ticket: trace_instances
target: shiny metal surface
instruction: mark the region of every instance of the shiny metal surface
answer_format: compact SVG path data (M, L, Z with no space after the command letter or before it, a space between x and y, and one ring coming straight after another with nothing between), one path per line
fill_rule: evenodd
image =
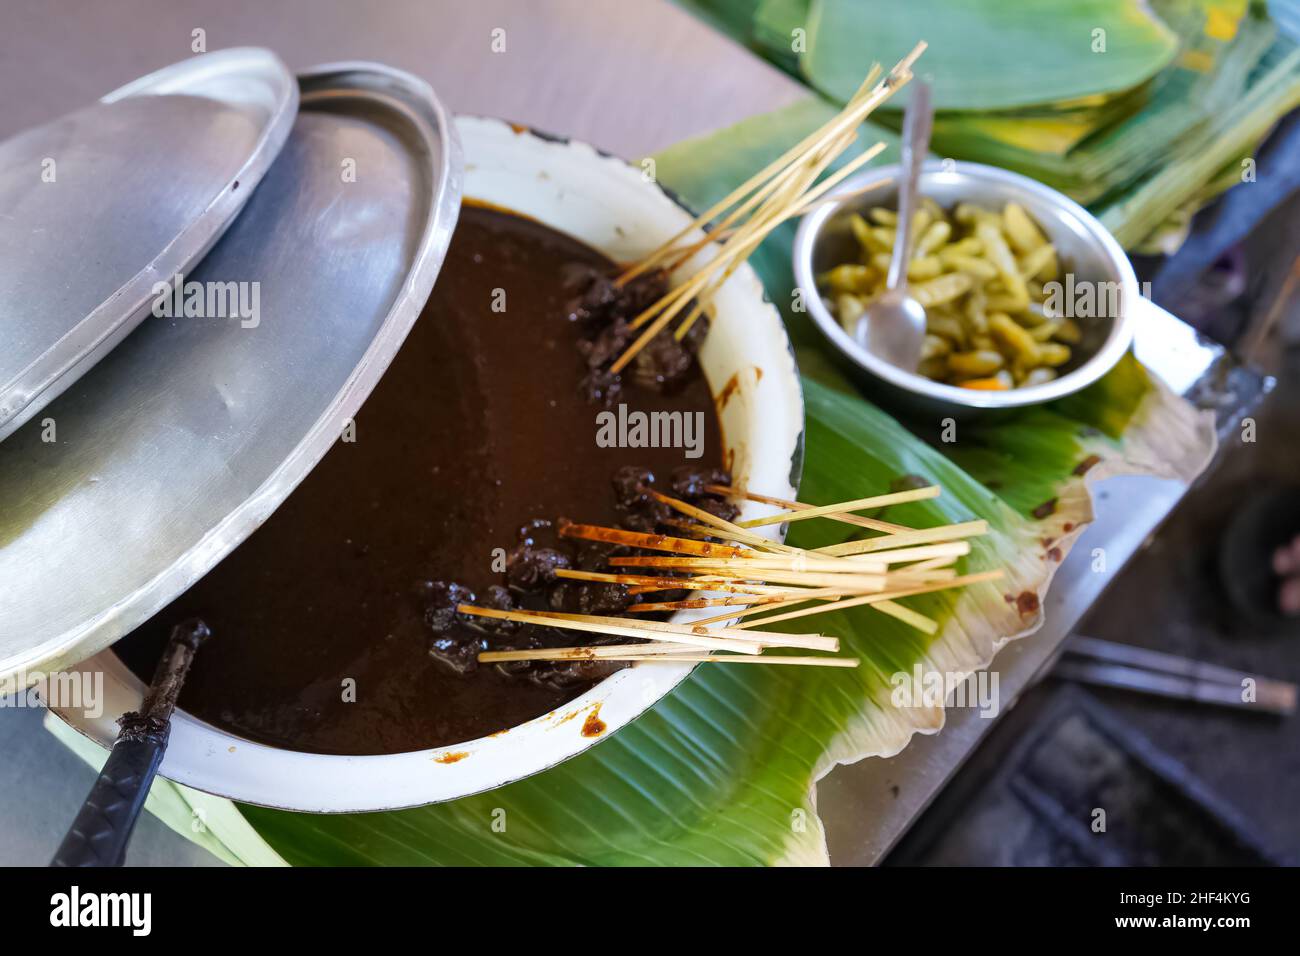
M46 410L57 423L57 441L46 443L35 421L0 446L0 675L69 665L112 643L170 601L256 529L326 452L387 367L428 297L454 227L460 200L459 148L454 130L428 84L402 72L369 64L338 64L301 76L301 110L281 154L236 222L189 278L197 282L248 282L260 289L260 319L254 328L237 318L151 318Z
M926 328L926 311L919 301L908 295L905 280L902 287L889 289L882 293L859 321L854 336L859 345L880 359L904 371L914 371L919 364Z
M129 84L90 106L0 143L0 341L0 441L14 432L121 341L150 312L154 284L186 271L212 247L242 208L283 145L297 109L298 87L285 65L269 50L245 48L216 52L180 62Z
M930 140L933 119L929 83L917 79L904 116L901 170L898 186L898 226L884 292L871 303L855 328L854 337L866 350L904 371L915 372L920 362L926 327L926 312L920 302L908 294L908 268L915 243L915 215L919 198L919 180Z
M1078 391L1104 375L1126 352L1133 338L1139 293L1136 277L1123 249L1095 218L1067 197L1027 177L985 165L963 162L926 162L921 179L921 193L948 209L963 200L993 207L1012 200L1021 204L1055 243L1065 271L1073 273L1076 282L1115 283L1117 306L1115 313L1081 321L1084 340L1074 349L1084 360L1065 367L1065 373L1050 383L1000 392L965 389L936 382L888 364L859 345L828 311L816 289L815 275L837 263L856 258L857 248L844 217L836 218L837 212L895 204L900 166L887 166L847 179L839 189L846 194L880 184L867 195L824 204L802 219L794 245L794 274L810 315L861 386L895 410L914 415L965 415L1041 403Z

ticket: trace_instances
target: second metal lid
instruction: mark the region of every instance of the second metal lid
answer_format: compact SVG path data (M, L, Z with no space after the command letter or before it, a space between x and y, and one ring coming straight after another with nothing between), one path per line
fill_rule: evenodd
M0 295L0 441L16 430L122 340L149 312L155 286L188 269L206 253L234 219L285 142L297 110L298 90L292 74L270 50L243 48L205 54L153 73L104 97L100 102L0 143Z

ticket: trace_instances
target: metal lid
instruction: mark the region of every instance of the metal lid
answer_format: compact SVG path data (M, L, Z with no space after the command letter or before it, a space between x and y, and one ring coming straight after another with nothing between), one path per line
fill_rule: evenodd
M186 270L204 255L232 222L283 145L297 109L298 90L291 73L271 51L249 48L210 53L168 67L107 95L100 102L0 143L0 296L0 441L33 416L125 337L148 314L154 285Z
M185 590L259 526L325 454L384 372L428 298L459 212L461 164L454 128L428 85L411 75L372 64L337 64L300 75L301 108L285 146L243 213L185 281L251 292L257 315L150 318L45 410L58 440L47 443L36 421L0 444L0 676L50 670L79 661L123 636Z

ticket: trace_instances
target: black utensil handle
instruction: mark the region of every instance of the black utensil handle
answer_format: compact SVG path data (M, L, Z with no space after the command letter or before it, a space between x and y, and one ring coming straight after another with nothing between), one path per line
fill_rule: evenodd
M115 744L90 793L50 864L57 867L121 866L124 862L126 847L163 756L166 742L152 735L121 738Z

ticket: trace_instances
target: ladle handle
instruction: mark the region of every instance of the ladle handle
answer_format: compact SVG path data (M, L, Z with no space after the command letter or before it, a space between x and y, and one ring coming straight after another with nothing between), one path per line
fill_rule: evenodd
M193 617L174 626L139 711L126 713L119 719L120 733L99 776L50 865L55 866L122 866L126 848L163 757L170 732L170 721L180 692L198 647L212 635L206 623Z
M127 845L165 752L165 740L155 735L118 738L93 787L50 864L55 867L91 867L123 865Z

